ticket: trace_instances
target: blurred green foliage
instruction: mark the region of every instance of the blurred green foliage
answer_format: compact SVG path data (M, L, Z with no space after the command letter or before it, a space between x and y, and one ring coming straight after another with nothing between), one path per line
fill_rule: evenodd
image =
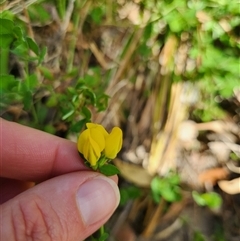
M202 233L198 231L195 231L194 234L193 241L205 241L206 240Z
M59 121L62 120L69 124L69 131L77 133L82 129L87 122L91 122L91 113L90 108L94 107L98 112L106 109L108 102L108 96L104 94L103 88L97 88L101 83L101 76L99 68L94 68L89 70L84 77L78 77L76 71L72 70L58 79L61 81L65 81L70 78L75 79L71 85L67 86L63 93L59 93L53 86L55 79L50 69L46 68L42 62L48 48L44 47L40 48L36 42L32 38L28 36L26 26L14 15L10 11L1 12L0 25L0 58L1 62L0 71L0 81L1 85L0 92L1 98L0 107L3 112L11 105L18 104L23 104L23 109L29 114L28 125L53 133L55 132L54 128L46 122L48 113L55 109L55 115L54 119ZM9 61L10 56L14 56L23 67L23 72L22 76L15 76L10 74ZM49 93L47 99L43 104L41 95L37 97L38 93L46 91ZM35 5L36 9L32 7L30 11L34 10L38 12L40 18L42 15L42 11L38 11L40 5ZM35 71L29 70L34 66ZM43 78L48 81L42 81ZM35 19L38 15L34 15Z
M223 111L218 107L218 103L215 101L215 97L228 98L232 96L234 88L239 88L240 84L239 59L240 49L239 34L240 16L239 1L231 1L231 5L228 1L207 1L209 0L201 1L166 0L164 1L142 1L142 9L150 11L151 15L150 20L145 29L145 33L143 45L145 41L145 51L143 51L143 46L141 46L141 53L152 55L148 48L146 39L151 38L154 34L158 34L158 40L161 47L167 36L176 35L180 43L185 41L189 49L188 56L189 60L192 60L195 66L186 66L185 72L179 73L173 69L172 77L173 81L193 81L198 83L202 96L202 101L197 104L193 113L196 118L203 121L208 121L223 117Z
M157 176L152 180L151 185L152 194L153 198L156 203L159 203L162 198L167 201L170 202L175 202L181 200L181 190L179 186L180 182L180 178L179 175L171 172L167 176L160 178L162 177Z
M120 206L124 206L129 200L133 200L138 198L140 197L142 193L141 189L135 186L132 185L127 187L122 187L120 190L120 198L121 196L120 202Z
M220 207L222 203L222 199L220 195L215 192L208 192L201 194L200 195L197 191L193 191L192 194L192 196L196 203L200 206L206 206L210 208L215 209L220 208Z
M240 20L238 0L230 1L223 0L219 1L212 0L195 1L175 0L153 1L143 0L136 4L139 8L141 21L137 24L125 19L119 20L118 12L123 6L124 2L115 1L108 5L106 1L101 1L89 4L83 29L89 32L92 26L103 26L111 20L111 24L119 27L127 26L133 29L143 29L143 34L132 57L139 61L138 65L152 63L156 57L156 49L161 50L169 36L176 36L178 47L183 46L187 47L185 68L181 71L177 71L178 59L176 55L174 66L171 69L171 78L172 82L183 81L196 82L200 90L202 99L194 105L193 116L200 121L209 121L223 116L224 112L219 107L215 97L226 98L232 97L234 88L239 87L239 30ZM86 122L90 121L92 109L96 107L96 111L102 111L106 109L108 104L108 96L104 92L114 70L105 71L99 66L89 66L85 72L79 75L78 67L73 63L76 40L72 41L67 66L61 66L63 75L57 77L61 83L72 78L71 83L61 94L52 86L56 76L42 63L47 51L46 47L40 46L28 35L27 24L10 11L0 12L0 51L1 110L6 109L10 104L22 103L30 118L30 125L53 132L53 128L46 128L50 121L46 121L49 110L56 110L52 122L59 120L66 122L70 132L79 132ZM51 16L43 6L48 1L38 1L34 4L29 6L27 10L31 21L43 23L50 21ZM10 55L15 57L23 66L24 72L22 76L16 77L10 73L9 64ZM77 31L80 21L78 11L85 7L86 1L76 1L72 17L74 29L73 34ZM70 0L53 1L48 2L56 5L56 9L61 20L65 19ZM42 98L37 94L48 91L48 99L42 104ZM120 53L120 59L127 53L129 41ZM149 14L148 20L144 21L145 12ZM35 66L35 72L30 72L30 67ZM152 67L148 67L150 72Z

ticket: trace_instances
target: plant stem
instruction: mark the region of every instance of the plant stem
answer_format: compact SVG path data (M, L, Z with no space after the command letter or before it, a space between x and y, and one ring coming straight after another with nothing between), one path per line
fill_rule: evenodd
M59 0L57 1L59 12L60 18L63 19L65 14L66 8L66 0Z
M75 47L77 42L78 28L80 20L80 13L79 15L80 5L78 0L75 3L74 13L73 18L73 26L74 26L72 39L71 40L69 48L69 53L68 57L67 70L68 72L72 70L73 64L74 55L75 51ZM77 15L76 13L77 11Z
M99 230L100 232L100 237L102 237L103 236L105 232L104 228L104 224L103 226L101 226Z
M91 1L84 1L76 0L75 4L74 11L72 18L73 24L73 33L72 38L70 42L67 67L67 72L69 72L72 70L76 44L78 39L79 32L81 32L82 25L85 18L87 16L88 10L91 5ZM81 13L80 11L81 9Z

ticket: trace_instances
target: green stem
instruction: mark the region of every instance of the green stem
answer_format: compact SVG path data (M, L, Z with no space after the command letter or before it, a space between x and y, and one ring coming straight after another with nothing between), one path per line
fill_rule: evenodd
M104 155L103 156L102 155L98 161L98 167L100 167L104 165L108 160Z
M80 8L80 4L78 0L75 3L74 13L73 18L73 33L72 38L70 42L68 57L67 70L67 72L70 72L72 70L74 57L76 44L77 42L78 28L80 21L80 16L79 12Z
M67 67L67 72L69 72L71 71L73 67L73 63L75 52L76 42L77 44L79 32L82 32L82 28L83 22L84 22L88 12L88 10L91 5L92 1L90 0L86 1L88 0L83 1L81 0L76 0L75 3L74 11L72 15L73 29L72 39L71 40L69 44L68 60Z
M63 19L65 14L66 8L66 0L59 0L57 1L59 13L60 18Z
M100 227L100 237L105 233L104 226L104 225Z

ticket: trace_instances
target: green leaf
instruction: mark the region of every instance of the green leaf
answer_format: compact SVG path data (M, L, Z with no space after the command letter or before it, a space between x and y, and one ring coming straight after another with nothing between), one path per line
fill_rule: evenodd
M164 178L156 177L152 180L151 185L152 192L154 201L155 201L158 203L160 201L161 197L165 199L167 201L172 202L177 201L181 199L180 189L178 185L179 180L177 175L171 174L171 175Z
M11 35L13 31L14 25L13 21L6 19L0 19L0 35L4 35L9 34Z
M1 92L11 91L12 87L16 85L17 83L17 82L14 76L12 75L0 75L0 92L3 93Z
M32 105L32 95L31 91L27 90L25 92L24 90L23 99L24 109L26 110L30 110Z
M134 186L128 186L130 187L121 188L120 191L120 197L121 197L120 201L120 205L124 205L128 202L127 201L135 199L139 197L140 197L141 193L141 191L138 187Z
M10 45L14 38L13 32L14 24L11 20L7 19L0 19L0 48L6 48Z
M12 21L13 20L14 20L15 15L10 11L6 10L2 12L0 12L0 19L7 19Z
M205 206L206 204L206 202L205 201L199 193L195 191L193 191L192 194L192 196L195 202L200 206Z
M180 199L180 195L178 195L179 191L178 193L178 188L173 188L169 185L166 185L161 191L162 197L167 201L171 202L178 201Z
M93 87L95 86L100 82L101 78L100 79L101 75L101 72L99 67L93 67L95 68L90 68L87 73L84 77L84 79L79 79L79 82L84 81L85 84L89 87Z
M90 14L93 20L96 24L100 24L105 12L101 7L98 7L94 8Z
M180 183L180 179L179 175L173 175L169 177L169 182L173 185L178 185Z
M65 114L62 118L62 120L65 120L74 114L75 110L73 110L75 109L71 110Z
M119 169L115 166L111 164L107 164L105 165L104 165L100 167L99 166L99 171L106 176L112 176L117 174L121 174L120 173Z
M88 121L89 123L89 120L85 118L77 122L70 127L70 131L77 133L79 133L83 128Z
M46 103L46 106L50 108L57 106L58 102L58 95L56 94L52 94L48 99Z
M210 208L219 208L221 206L222 202L221 196L218 194L214 192L210 192L202 194L197 193L199 192L193 191L192 194L193 198L198 205L203 206L208 206Z
M86 119L91 119L91 112L87 107L83 106L81 110L82 114L84 115Z
M92 104L95 105L96 100L96 96L94 92L90 89L88 88L84 88L83 91L83 93L88 101Z
M157 203L159 203L160 199L159 183L159 178L155 177L152 181L151 184L151 188L153 196L154 201Z
M23 31L19 26L15 26L13 30L13 33L16 39L18 39L19 43L22 42L26 41L25 40L24 36Z
M39 3L40 4L34 4L28 7L27 9L31 20L33 20L33 22L42 22L40 23L47 25L45 24L51 20L51 16L49 12L44 8L43 4Z
M107 95L102 93L96 97L96 102L97 100L96 106L99 112L102 111L106 110L106 109L108 106L108 101L110 97Z
M38 64L42 63L47 52L47 47L46 46L44 47L40 50Z
M54 78L54 77L50 70L47 68L43 66L40 66L38 67L41 72L45 78L49 80L53 80Z
M214 192L210 192L202 194L202 197L205 201L206 205L210 208L218 208L220 207L222 203L222 199L220 195Z
M15 44L15 48L12 51L13 53L21 58L26 59L28 58L28 46L26 42L18 41L15 43L13 44Z
M180 32L184 29L186 28L186 23L182 15L175 10L171 14L167 14L165 17L165 19L169 26L172 32L176 32L176 33Z
M27 86L29 90L35 89L37 87L38 83L38 79L36 74L34 74L27 76L27 78L25 80Z
M27 37L26 39L30 49L31 50L38 56L39 54L39 48L35 41L32 40L34 39Z
M12 34L6 34L4 35L0 35L0 48L8 48L12 42L14 38Z

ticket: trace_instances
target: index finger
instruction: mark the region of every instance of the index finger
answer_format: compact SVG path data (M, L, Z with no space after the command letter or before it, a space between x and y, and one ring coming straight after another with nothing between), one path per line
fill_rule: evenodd
M12 122L10 122L0 118L0 149L1 177L31 181L39 181L47 179L51 177L75 171L83 170L87 169L79 155L77 149L76 144L68 140L31 128Z

